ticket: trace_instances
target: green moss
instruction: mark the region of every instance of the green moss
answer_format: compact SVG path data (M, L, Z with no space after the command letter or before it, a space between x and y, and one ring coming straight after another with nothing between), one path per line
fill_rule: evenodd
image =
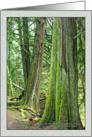
M40 119L41 118L37 117L32 120L35 120L36 122L40 120Z
M22 110L21 113L20 113L22 117L25 117L24 112Z
M51 60L50 74L49 83L49 87L47 93L46 104L44 113L42 118L40 122L43 123L50 123L54 121L55 121L55 111L56 95L56 85L57 69L57 58L58 52L57 54L58 50L57 52L58 44L58 35L59 29L58 31L60 23L60 19L59 18L55 18L54 22L53 37L53 41L52 43L53 47L52 45Z
M29 119L18 119L22 122L26 122L30 120Z
M46 96L42 97L40 97L40 100L42 100L46 99Z

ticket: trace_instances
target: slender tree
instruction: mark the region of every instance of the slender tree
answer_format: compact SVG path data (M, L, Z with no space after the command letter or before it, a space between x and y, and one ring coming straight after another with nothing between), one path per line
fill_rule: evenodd
M19 78L18 65L18 58L16 58L16 65L17 71L16 69L17 79L17 84L19 87ZM18 90L18 97L19 95L19 88Z
M21 51L22 59L23 67L24 77L25 91L27 88L27 83L29 74L30 64L30 59L29 44L28 29L28 21L26 16L24 19L23 17L23 31L24 32L22 32L21 21L22 23L21 18L18 18L19 34L20 43ZM22 33L23 33L23 38L22 37Z
M9 69L7 64L7 72L9 80L10 92L9 94L13 97L14 97L13 87L12 86L12 80L11 79Z

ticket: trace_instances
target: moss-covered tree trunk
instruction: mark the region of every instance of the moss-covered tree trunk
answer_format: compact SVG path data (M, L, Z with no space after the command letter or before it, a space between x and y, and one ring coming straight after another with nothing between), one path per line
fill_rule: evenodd
M12 87L12 82L9 69L7 64L7 72L9 80L9 85L8 86L10 87L10 91L9 95L13 97L14 97L13 86Z
M64 122L67 121L67 104L65 103L67 100L65 88L63 85L62 80L62 71L61 67L62 51L62 46L61 41L62 43L61 32L61 25L60 18L55 18L54 22L53 31L52 46L53 44L51 56L51 61L50 76L49 85L49 89L47 93L47 96L45 109L41 122L44 123L49 123L55 121L57 122L55 123L61 123L61 119L62 119L62 123L66 123Z
M27 84L29 75L30 65L30 57L29 44L29 39L28 26L28 21L27 17L23 17L23 46L22 47L23 53L22 54L24 55L22 55L24 59L23 60L23 65L24 63L23 67L24 65L23 71L24 69L24 79L25 87L25 91L27 88Z
M21 51L22 59L23 69L24 77L25 91L27 88L27 83L29 74L30 64L30 59L29 44L28 29L28 22L27 17L23 17L25 18L20 19L22 18L18 18L19 33L20 43ZM23 31L22 28L22 24L21 26L22 23L23 21Z
M37 111L39 108L39 94L41 85L41 81L42 67L42 63L43 51L44 47L43 42L44 42L45 26L45 18L38 18L37 22L36 27L37 30L35 36L36 34L35 38L36 38L35 42L33 55L30 69L29 73L29 77L27 83L27 88L25 92L25 96L23 100L23 104L27 104L31 107L35 108Z
M69 123L73 124L78 123L78 80L77 75L78 77L77 66L77 40L73 38L77 35L76 32L76 22L75 18L55 18L54 22L53 31L53 36L52 45L53 45L52 49L50 75L49 85L49 89L47 95L45 110L43 116L41 120L41 123L48 123L53 122L55 121L57 123L66 123L66 125ZM77 127L70 127L73 128L79 128L75 125Z
M78 71L77 62L77 40L78 39L74 38L77 34L76 27L76 19L74 18L61 18L62 28L62 41L63 39L62 46L62 69L63 73L61 74L63 74L62 78L63 78L62 82L63 82L65 89L66 87L67 95L68 111L68 123L77 124L78 122L78 74L77 69Z

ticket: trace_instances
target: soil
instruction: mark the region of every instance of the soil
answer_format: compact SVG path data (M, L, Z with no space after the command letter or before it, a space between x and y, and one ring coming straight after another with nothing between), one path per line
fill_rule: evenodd
M34 115L30 113L30 116L26 118L28 119L23 118L21 114L19 109L7 109L7 130L59 130L59 128L54 124L56 123L50 123L50 125L46 125L40 126L42 125L38 122L40 121L36 121L34 120L35 116L32 116ZM42 116L44 112L45 105L46 99L42 99L44 100L40 100L39 104L40 106L40 115L42 118Z
M36 129L40 130L44 130L44 129L48 130L53 129L57 129L57 126L56 128L53 124L49 124L51 125L41 127L38 120L38 122L37 122L31 117L30 116L27 122L25 118L24 120L21 115L19 110L17 109L7 109L7 129L10 130L38 130ZM40 100L39 104L40 106L40 115L42 118L42 116L44 112L45 105L46 99L42 99L44 100Z

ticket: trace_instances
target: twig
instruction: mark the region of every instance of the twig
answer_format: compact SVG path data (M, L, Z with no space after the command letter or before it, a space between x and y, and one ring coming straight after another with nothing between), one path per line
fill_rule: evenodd
M23 88L13 83L14 86L21 89L21 90L25 90Z

